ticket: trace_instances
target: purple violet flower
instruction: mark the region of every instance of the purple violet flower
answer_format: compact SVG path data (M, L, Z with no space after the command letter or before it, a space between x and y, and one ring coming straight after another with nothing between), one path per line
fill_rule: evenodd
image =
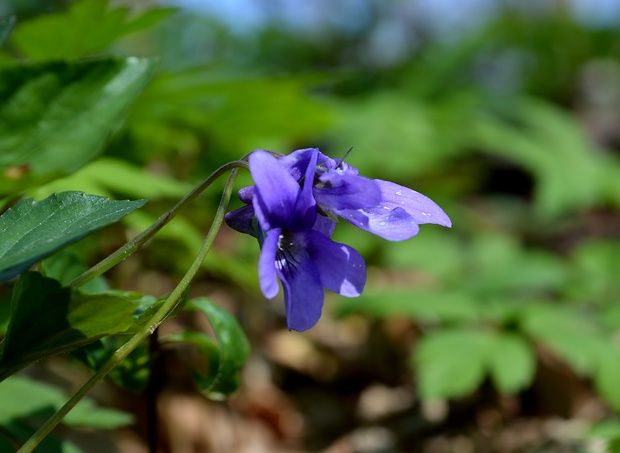
M451 221L441 208L427 197L415 191L388 181L369 179L358 175L357 169L340 160L332 159L313 148L296 151L279 159L260 149L250 155L249 166L255 185L239 190L239 197L247 205L226 215L226 221L233 229L257 237L261 246L259 265L259 279L262 292L269 299L278 294L277 276L282 283L289 329L303 331L313 326L320 319L325 287L349 298L361 294L366 280L365 263L360 254L349 246L337 243L330 239L338 215L358 227L388 240L399 241L411 238L418 233L420 224L431 223L451 227Z
M409 239L418 233L420 224L434 223L451 228L451 221L442 209L429 198L411 189L388 181L373 180L357 175L359 170L338 159L331 159L315 149L302 149L281 158L293 176L300 177L300 168L305 168L311 155L316 152L318 155L313 194L320 210L325 213L342 217L357 227L388 240L397 241Z
M334 222L318 214L315 201L312 195L312 184L318 152L312 153L304 170L305 181L301 185L277 159L265 151L255 151L249 158L250 171L255 182L254 190L246 189L241 197L246 198L251 194L253 207L259 228L251 228L250 212L247 207L226 216L229 224L239 220L244 232L255 231L261 245L261 252L259 260L259 279L262 292L268 298L274 298L279 291L276 276L281 280L284 291L288 328L301 331L311 328L320 318L324 297L324 287L347 297L356 297L362 292L366 279L365 263L360 254L349 246L332 241L329 237L334 229Z

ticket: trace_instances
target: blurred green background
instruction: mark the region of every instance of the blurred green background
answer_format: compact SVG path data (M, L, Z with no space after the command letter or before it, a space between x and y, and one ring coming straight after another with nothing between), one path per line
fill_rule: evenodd
M167 389L161 400L163 451L490 452L581 452L620 451L620 424L615 417L620 406L620 3L613 0L466 0L357 0L115 1L3 1L0 16L16 15L17 23L0 58L4 66L15 58L31 61L86 58L101 54L159 56L160 70L106 144L99 158L74 174L30 191L37 199L59 190L77 190L120 198L150 198L149 206L127 218L124 226L81 244L78 251L92 263L154 220L215 168L258 148L287 153L299 148L316 147L335 158L354 148L347 161L366 176L391 180L426 194L444 208L453 221L452 231L428 224L411 241L391 244L341 223L333 239L354 245L366 258L369 276L365 295L353 300L327 295L324 318L307 334L286 332L281 300L264 301L256 282L257 243L224 227L193 291L209 297L236 312L254 347L240 392L226 403L208 403L191 393L186 371L180 371L189 351L169 351L161 372ZM218 202L218 190L212 189L141 252L108 274L112 286L162 295L169 291L194 257ZM141 423L112 437L117 451L141 452ZM113 389L98 395L105 403L131 409Z

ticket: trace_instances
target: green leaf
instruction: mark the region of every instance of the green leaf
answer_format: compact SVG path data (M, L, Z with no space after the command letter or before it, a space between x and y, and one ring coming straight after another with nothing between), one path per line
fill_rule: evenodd
M524 339L514 334L505 333L499 335L494 341L489 358L490 371L491 377L496 387L503 393L514 393L524 388L530 384L534 375L536 360L534 352Z
M599 303L616 309L619 305L614 303L615 295L620 293L620 281L618 277L620 273L620 262L617 258L620 253L620 241L597 239L588 239L579 244L571 253L572 271L572 277L568 283L566 291L570 297L576 300L585 300ZM610 318L605 317L605 322Z
M595 375L594 384L599 395L616 411L620 411L620 354L610 344L601 348L599 358L598 368ZM617 439L620 440L620 434Z
M531 304L523 309L521 323L522 329L534 339L541 342L569 364L578 373L590 376L594 373L598 365L601 345L604 341L600 336L596 328L577 312L550 306Z
M15 18L12 16L5 19L0 19L0 46L1 46L9 35L15 23Z
M37 449L37 453L87 453L83 450L82 450L69 441L62 439L52 434L50 434L43 439ZM32 426L28 421L14 421L2 427L6 433L7 433L21 445L36 433L36 427ZM46 416L50 417L54 414L50 409ZM4 453L4 449L0 451Z
M617 420L610 420L599 422L595 424L590 428L586 434L587 438L602 439L608 440L619 439L620 441L620 421L616 419Z
M184 333L177 336L176 341L189 341L196 345L205 353L209 363L208 374L202 375L194 373L201 390L211 398L218 399L235 391L239 384L239 371L245 363L250 353L250 346L244 333L234 316L222 308L214 304L205 298L198 298L190 301L185 309L199 311L206 315L216 336L219 347L203 334Z
M327 81L325 75L309 74L301 76L256 77L251 76L232 77L228 74L216 74L203 68L159 74L132 109L128 122L135 136L149 148L175 149L188 147L197 151L195 140L207 131L209 140L216 148L234 152L233 157L238 155L238 149L254 149L258 142L270 150L288 146L282 134L282 123L287 125L286 136L291 137L313 137L328 126L333 118L331 105L317 97L308 94L312 86ZM278 106L274 109L263 109L266 101ZM252 111L262 111L261 115L251 115ZM188 129L198 136L187 136ZM288 121L294 117L296 121Z
M419 390L422 398L427 399L452 398L464 396L473 391L481 384L484 378L489 354L493 351L495 337L492 333L483 331L457 330L442 330L422 338L413 357L418 379Z
M0 69L0 170L0 195L12 193L70 174L91 160L98 154L105 139L119 121L121 115L143 89L154 73L156 66L156 60L130 57L125 59L106 59L76 62L56 62L10 66Z
M453 144L455 132L460 128L441 128L434 124L432 112L433 107L416 99L403 96L402 92L383 90L379 93L342 104L338 111L338 122L333 139L337 148L346 148L348 143L364 143L365 150L389 150L389 159L382 152L368 152L359 157L366 168L374 168L375 175L380 177L389 176L393 179L406 178L421 174L446 160L460 148Z
M560 288L567 281L567 273L564 265L560 259L553 255L540 250L524 250L515 238L501 234L486 233L474 237L470 244L468 268L476 272L476 278L469 279L466 283L466 287L479 295L515 293L526 292L530 298L534 292L546 293Z
M0 369L0 376L10 374L14 370L53 354L73 349L96 340L106 335L121 333L132 327L135 321L134 313L137 308L133 300L112 294L86 295L75 289L61 287L57 281L42 276L34 272L27 272L20 277L14 289L11 305L11 315L0 364L5 370Z
M128 201L118 201L77 192L65 192L59 194L55 194L41 201L35 201L31 199L22 200L0 217L0 281L4 281L12 278L27 269L33 264L63 247L80 239L96 230L114 222L145 204L146 200Z
M134 393L140 393L146 389L149 381L150 375L151 356L146 343L141 343L107 375L115 384L124 389ZM111 356L116 350L126 343L127 339L127 335L111 335L72 351L71 354L94 371L100 368Z
M67 190L81 190L86 192L104 196L120 195L132 198L141 198L152 199L165 197L172 198L180 198L187 194L192 188L191 184L146 171L141 167L121 160L104 157L90 163L71 176L56 180L34 191L35 197L41 198L55 192L59 192Z
M378 293L370 290L358 298L354 299L343 299L337 303L337 314L341 316L353 313L365 313L379 318L405 316L414 320L435 323L445 321L472 321L478 319L480 315L476 302L472 297L461 291L443 291L417 290L385 292Z
M76 250L75 246L69 246L55 253L43 260L40 264L40 272L46 277L52 278L60 282L61 286L66 286L77 277L86 271L88 267L85 263L83 258ZM87 293L102 293L110 290L106 280L101 274L92 280L80 286L81 291Z
M65 392L51 385L22 376L13 376L0 383L0 399L3 403L0 409L0 425L5 425L14 421L30 417L46 418L61 407L70 398ZM84 399L62 420L64 424L69 425L102 429L111 429L131 424L134 420L131 415L117 410L97 407L91 400Z
M474 147L485 149L520 165L534 175L537 183L535 189L535 207L539 216L550 218L573 210L592 206L603 191L606 180L603 176L604 162L600 159L579 125L568 113L564 112L544 101L521 98L505 104L510 107L502 112L508 119L499 120L489 115L479 115L471 129Z
M104 429L113 429L133 424L133 415L115 409L98 407L90 400L86 399L81 401L63 420L64 424L72 426L89 428Z
M131 12L128 8L108 8L108 0L82 0L72 4L68 11L57 14L43 15L23 23L15 30L12 41L17 50L24 56L32 60L74 59L99 53L105 50L115 41L121 37L139 30L153 26L175 12L176 8L164 8L147 11L136 18L129 19Z
M381 245L382 253L386 255L385 264L391 268L415 269L444 281L451 278L459 278L464 267L463 259L464 255L462 243L457 236L446 230L437 228L429 228L423 231L424 239L416 242L415 246L407 247L398 242L388 242Z
M0 296L0 339L6 335L6 331L8 324L10 316L10 295L7 290L2 294Z
M110 358L113 353L127 341L127 335L132 334L149 322L154 312L160 308L164 300L136 292L109 290L106 293L112 296L117 296L127 300L134 304L135 310L133 314L134 321L129 329L123 330L122 335L110 335L72 351L71 354L94 371L98 369ZM146 344L142 343L137 347L109 373L108 377L116 384L122 388L135 393L142 392L148 385L150 374L151 355ZM184 305L187 299L187 290L171 315L171 316Z

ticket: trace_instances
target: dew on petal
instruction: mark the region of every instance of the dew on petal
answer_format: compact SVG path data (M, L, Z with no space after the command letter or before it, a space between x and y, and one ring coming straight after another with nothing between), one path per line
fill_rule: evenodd
M388 206L384 206L383 208L387 210L388 210L392 209Z
M396 191L395 194L400 196L401 194L402 196L402 192L400 191Z
M387 223L385 222L380 222L380 225L383 226Z

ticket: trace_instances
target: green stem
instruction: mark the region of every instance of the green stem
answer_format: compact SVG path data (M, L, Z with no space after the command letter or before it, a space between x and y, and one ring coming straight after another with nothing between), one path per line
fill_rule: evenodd
M116 366L125 358L156 329L176 306L181 297L200 268L222 224L239 167L245 167L238 162L229 164L226 169L233 168L226 185L211 227L197 256L190 267L177 286L168 297L158 311L153 315L148 324L144 326L128 341L115 352L89 380L27 441L17 453L31 453L34 449L62 420L66 415L86 394L95 384L101 380Z
M248 164L243 160L230 162L220 167L202 182L181 200L171 209L165 213L151 226L110 255L94 266L70 282L68 286L76 287L81 286L102 274L135 252L140 248L186 206L196 198L220 176L227 171L236 168L248 168Z

